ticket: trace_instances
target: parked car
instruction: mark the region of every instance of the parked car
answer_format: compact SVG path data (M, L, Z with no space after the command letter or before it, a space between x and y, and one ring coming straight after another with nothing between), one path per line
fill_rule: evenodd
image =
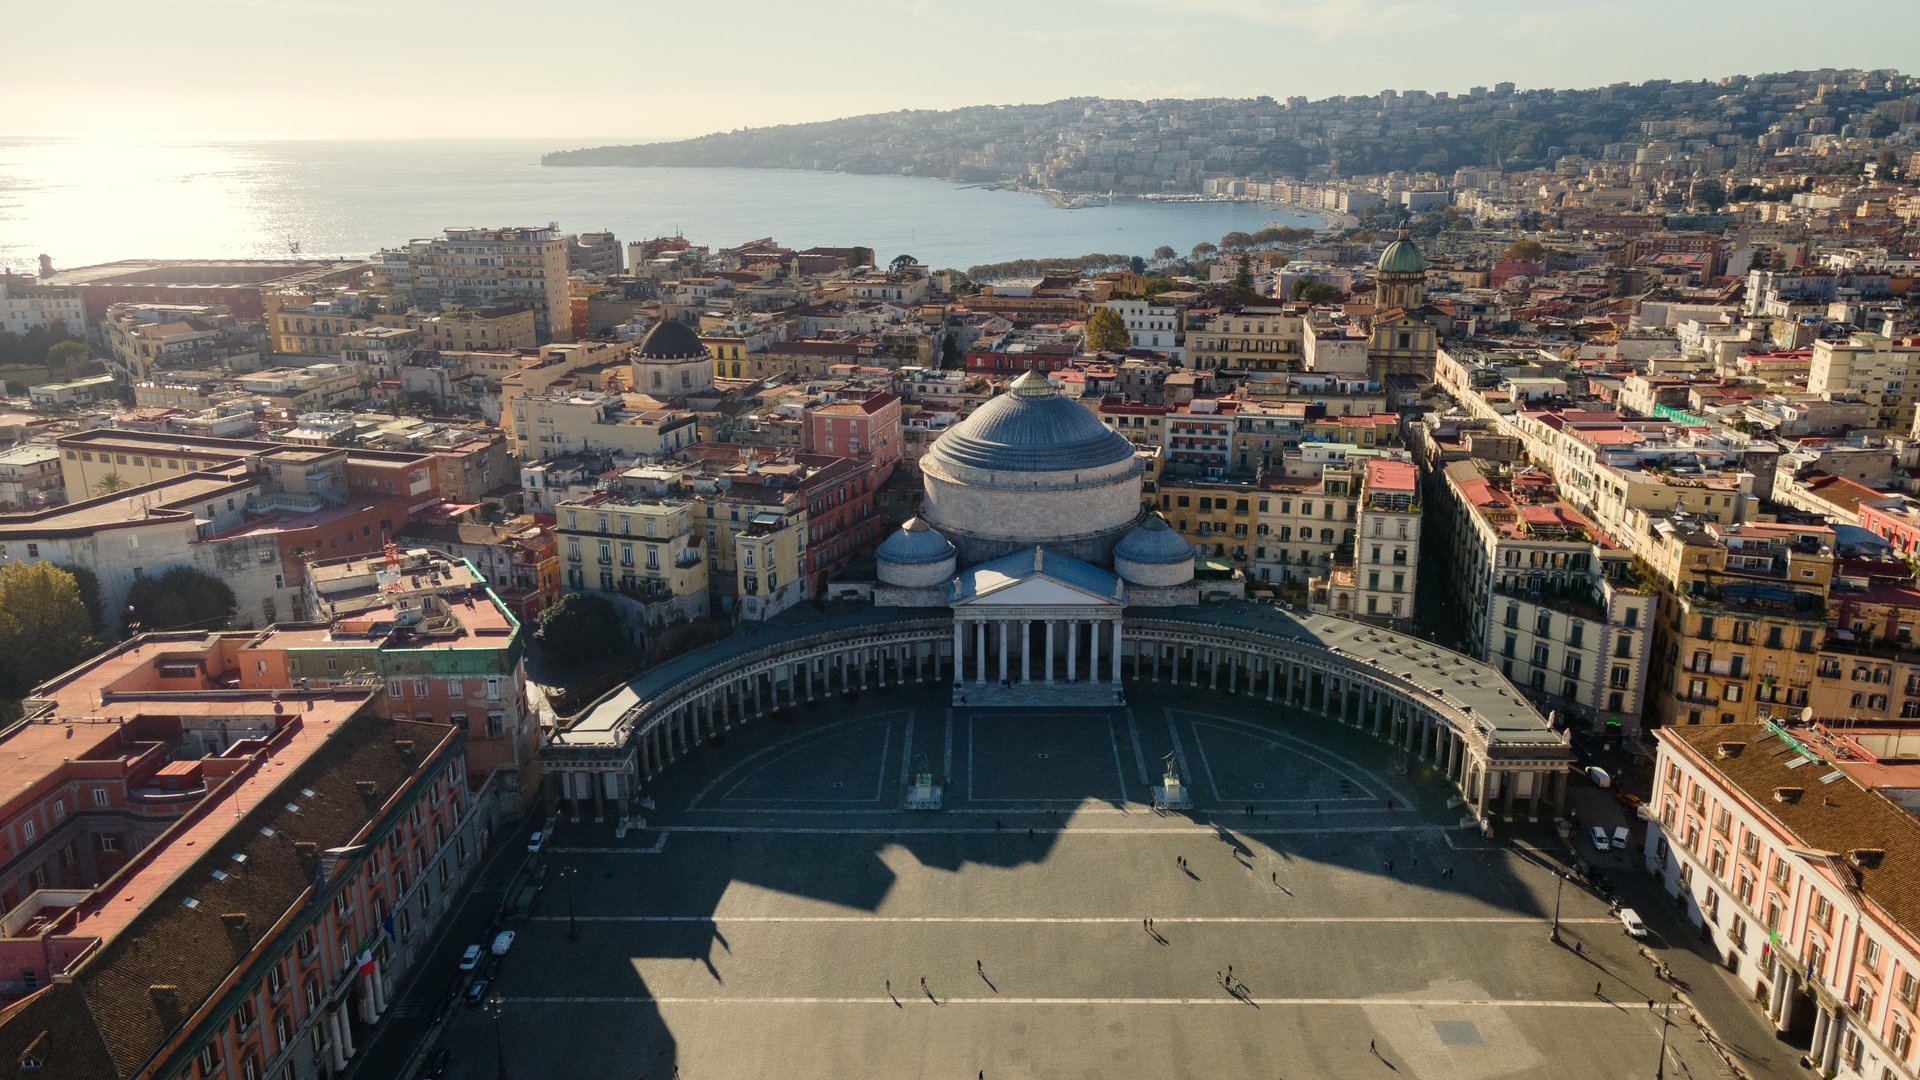
M1600 826L1593 826L1590 831L1591 842L1595 848L1603 852L1610 849L1610 841L1606 830Z
M419 1074L420 1080L436 1080L446 1073L450 1059L450 1048L443 1046L434 1050L422 1064Z
M467 989L465 995L466 1003L470 1006L480 1005L485 999L489 983L485 979L473 981Z
M1626 932L1632 937L1638 939L1645 938L1649 930L1633 908L1622 908L1619 913L1619 918Z
M502 930L493 940L490 951L495 956L503 956L510 950L515 938L515 932L510 930Z
M1629 833L1626 826L1616 827L1612 835L1612 848L1622 850L1628 848L1629 838Z
M482 946L478 944L472 944L467 947L463 953L459 967L460 972L471 972L478 966L482 952Z
M529 853L538 853L542 850L545 838L543 830L532 833L528 841L527 849Z

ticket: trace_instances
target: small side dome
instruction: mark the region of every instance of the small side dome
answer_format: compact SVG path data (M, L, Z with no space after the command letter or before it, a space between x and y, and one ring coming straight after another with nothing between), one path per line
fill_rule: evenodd
M1193 562L1195 555L1194 547L1169 526L1163 518L1154 514L1116 543L1113 553L1115 559L1150 565L1162 565Z
M878 547L876 555L877 560L903 565L919 565L955 559L955 547L942 535L917 517L907 521Z

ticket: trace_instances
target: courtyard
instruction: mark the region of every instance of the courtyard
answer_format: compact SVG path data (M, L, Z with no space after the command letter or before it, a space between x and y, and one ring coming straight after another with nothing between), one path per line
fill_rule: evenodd
M1444 784L1423 765L1352 729L1252 698L1137 687L1126 708L1036 711L950 708L945 690L869 693L753 724L707 744L655 785L645 827L616 838L612 824L559 818L544 854L548 883L488 989L498 1007L452 1005L440 1042L453 1048L451 1077L495 1076L497 1047L509 1078L810 1078L1218 1076L1456 1078L1655 1075L1667 989L1601 901L1571 881L1559 893L1562 946L1548 939L1556 901L1556 864L1529 845L1463 828ZM1726 1076L1717 1055L1678 1013L1668 1035L1667 1076ZM1150 795L1169 758L1190 787L1192 810L1155 811ZM945 782L943 810L904 811L907 787L922 768ZM1621 851L1605 857L1615 878L1630 872Z

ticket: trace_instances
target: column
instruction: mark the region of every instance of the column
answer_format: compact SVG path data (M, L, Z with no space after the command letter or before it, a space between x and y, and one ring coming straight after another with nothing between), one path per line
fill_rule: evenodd
M1050 683L1054 682L1055 620L1047 620L1045 624L1046 628L1046 650L1044 668L1045 682Z
M953 643L953 661L954 681L958 683L964 680L964 623L959 618L955 618L953 629L954 634Z
M1837 1008L1830 1016L1829 1029L1827 1033L1827 1047L1825 1055L1820 1060L1825 1071L1836 1071L1839 1060L1843 1034L1846 1026L1846 1015Z
M978 620L974 622L975 632L975 654L976 682L983 683L987 682L987 673L986 624L985 620Z
M1112 683L1117 687L1121 684L1123 675L1123 622L1121 618L1115 618L1112 623Z
M1066 640L1066 680L1069 684L1077 680L1077 659L1080 623L1079 619L1073 619L1066 622L1067 629Z
M1032 681L1031 662L1031 619L1023 619L1020 624L1021 676L1021 682L1027 683Z
M1101 671L1100 640L1106 625L1106 621L1095 619L1090 625L1090 655L1088 667L1089 684L1101 682Z
M333 1073L337 1074L345 1070L348 1058L345 1041L341 1028L341 1020L337 1011L330 1009L322 1013L322 1025L325 1032L324 1036Z
M1008 651L1008 644L1010 633L1010 623L1005 620L1001 620L998 625L999 649L999 680L1004 683L1009 681Z
M1833 1014L1825 1009L1816 1009L1816 1017L1810 1043L1809 1056L1819 1065L1830 1066L1825 1053L1827 1036L1831 1026Z
M1268 702L1275 701L1280 665L1274 658L1269 657L1267 661L1267 685L1265 697Z

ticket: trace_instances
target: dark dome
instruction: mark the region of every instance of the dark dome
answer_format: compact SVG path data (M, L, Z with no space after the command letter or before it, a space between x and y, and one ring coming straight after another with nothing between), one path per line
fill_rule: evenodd
M1174 564L1192 561L1195 557L1195 547L1171 528L1163 518L1155 514L1147 518L1141 525L1130 532L1115 546L1113 553L1115 559L1150 565Z
M1091 411L1072 400L1059 396L1044 377L1030 371L1014 381L1008 391L988 401L937 439L929 451L936 459L979 470L1014 472L1058 472L1097 468L1132 460L1135 450L1123 436L1106 427Z
M636 353L642 359L678 360L706 358L709 354L694 331L684 323L674 319L663 319L644 335Z

